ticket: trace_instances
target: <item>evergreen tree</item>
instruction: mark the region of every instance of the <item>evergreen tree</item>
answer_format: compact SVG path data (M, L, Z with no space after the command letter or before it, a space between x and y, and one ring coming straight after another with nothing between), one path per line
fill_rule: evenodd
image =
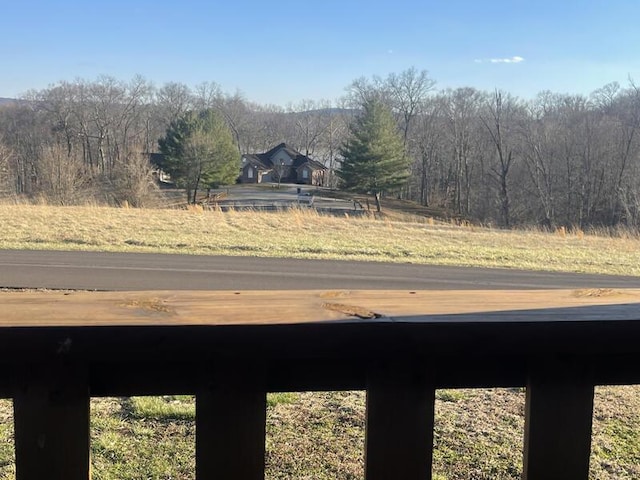
M403 140L398 131L396 123L389 109L379 99L370 99L364 102L362 112L351 125L349 138L340 150L343 160L341 169L338 174L345 189L361 193L369 193L375 195L377 211L381 211L380 200L381 194L386 191L397 189L404 185L409 175L409 161L404 154Z
M192 204L196 202L199 187L206 187L211 188L220 185L234 183L239 174L240 160L237 147L234 143L232 134L221 116L213 110L205 110L199 113L188 112L171 123L166 132L165 137L159 140L159 146L162 156L159 167L169 174L176 185L186 189L188 201Z

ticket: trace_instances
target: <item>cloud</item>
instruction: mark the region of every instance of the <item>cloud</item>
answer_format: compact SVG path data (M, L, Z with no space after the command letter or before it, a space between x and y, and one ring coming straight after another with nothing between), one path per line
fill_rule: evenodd
M520 56L514 56L512 57L502 58L480 59L475 59L474 62L477 63L491 63L495 64L500 63L505 63L509 64L516 63L522 63L525 59Z
M490 59L491 64L492 63L520 63L524 61L524 58L519 56L512 56L514 57L506 58L494 58Z

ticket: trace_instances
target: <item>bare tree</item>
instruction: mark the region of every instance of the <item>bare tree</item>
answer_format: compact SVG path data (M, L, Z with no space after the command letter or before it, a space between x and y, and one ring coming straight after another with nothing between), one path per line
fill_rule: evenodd
M616 98L620 91L620 86L618 82L612 82L592 92L590 97L591 101L595 107L607 113L611 112L614 107L614 103L616 102Z
M36 167L41 151L41 144L50 134L50 130L43 126L39 114L32 101L19 104L0 109L0 128L3 133L3 143L13 152L10 160L11 166L12 181L15 187L15 193L19 195L31 195L34 190L36 175Z
M443 150L443 138L444 136L441 119L442 111L442 102L438 99L430 102L425 102L421 114L418 118L417 129L419 131L416 141L418 152L414 168L419 178L419 202L423 205L427 206L431 205L432 195L437 176L438 176L437 170L442 160Z
M490 136L495 149L496 161L490 170L494 179L499 185L500 214L502 225L508 228L511 224L511 214L510 191L509 174L515 159L514 125L518 111L518 105L514 98L496 90L489 103L487 103L488 118L480 117Z
M256 130L254 121L257 113L257 108L249 104L239 91L232 95L221 95L218 99L216 107L222 114L233 135L240 154L247 153L255 153L255 144Z
M176 82L170 82L165 84L157 91L156 100L159 112L165 124L168 125L193 108L193 96L191 90L184 84Z
M442 185L446 189L447 197L453 197L453 207L456 213L468 215L471 209L471 193L473 170L473 153L478 144L476 136L477 129L476 125L480 106L484 99L482 92L471 88L461 88L446 91L444 95L444 108L443 113L446 117L446 133L450 140L452 161L448 165L448 169Z
M326 127L327 112L322 109L319 104L312 100L304 100L292 107L289 114L292 118L295 129L295 147L307 156L313 155L316 148Z
M15 193L12 187L12 177L11 166L14 156L13 151L6 145L0 136L0 197L9 195Z
M89 178L85 171L85 167L81 158L74 154L70 155L61 145L43 145L43 151L38 166L38 189L37 193L47 200L50 204L67 205L80 204L92 199Z
M204 110L208 109L219 108L223 95L220 86L214 82L203 82L196 86L193 93L193 107L197 110Z
M391 73L386 80L385 85L385 91L388 91L393 105L393 109L401 118L401 126L405 150L414 118L419 114L421 109L424 104L428 94L432 91L435 85L435 81L430 78L426 70L418 71L413 67L398 74Z
M282 162L281 162L274 165L272 171L272 177L276 180L277 184L277 188L280 189L281 183L289 174L289 167Z
M615 113L616 122L614 127L608 135L614 138L616 176L614 189L619 194L612 208L610 222L615 223L619 216L618 210L623 209L628 223L636 224L637 211L636 207L639 194L637 189L639 180L638 175L637 160L634 165L633 159L638 159L640 154L640 88L630 79L630 86L617 97L615 103L611 108Z
M347 88L347 95L346 100L352 108L357 108L366 103L373 100L378 100L385 104L392 109L392 103L388 86L382 78L378 76L374 76L370 79L365 77L361 77L353 81Z
M347 108L344 102L338 103L334 107L332 103L327 101L325 104L325 111L328 112L326 118L326 126L320 141L320 159L328 169L324 184L332 188L337 186L337 180L336 173L339 161L339 148L345 141L347 137L349 125L353 119L353 110Z
M276 145L285 141L293 135L293 125L291 121L291 116L288 115L283 108L275 105L267 105L256 110L255 115L255 123L256 131L255 144L256 148L253 153L257 151L264 152L270 149Z
M142 148L131 148L125 158L120 158L116 170L117 174L113 180L115 201L120 204L125 203L133 207L137 207L152 206L157 197L158 188L153 176L153 168L149 161L148 157Z
M553 228L556 223L557 194L560 189L558 182L562 180L557 169L559 162L554 132L554 124L546 118L533 118L523 126L522 133L523 142L522 157L531 181L543 215L542 224L548 228Z

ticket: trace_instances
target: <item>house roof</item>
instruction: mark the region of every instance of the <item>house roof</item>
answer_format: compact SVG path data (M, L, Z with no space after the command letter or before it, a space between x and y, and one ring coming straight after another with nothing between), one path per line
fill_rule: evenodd
M243 168L247 165L251 165L261 170L270 170L273 165L265 163L260 154L246 154L242 156L245 160L246 165Z
M270 159L276 152L282 149L293 159L302 154L296 150L283 142L261 155L267 156Z
M306 161L300 164L298 167L299 168L305 165L307 165L310 169L315 170L326 170L325 166L319 162L311 159L305 156L306 160Z
M276 153L282 149L293 160L292 164L292 168L296 169L306 164L313 170L326 170L325 166L319 162L314 160L299 152L294 148L283 142L264 153L260 154L252 154L243 156L249 161L258 163L264 168L269 169L273 168L272 158Z

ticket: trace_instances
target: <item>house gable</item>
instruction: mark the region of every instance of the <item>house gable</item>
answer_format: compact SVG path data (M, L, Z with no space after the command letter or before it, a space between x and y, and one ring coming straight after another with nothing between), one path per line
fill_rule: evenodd
M289 167L293 165L295 158L300 154L288 146L284 142L264 154L265 157L267 157L273 166L280 165L289 166Z

